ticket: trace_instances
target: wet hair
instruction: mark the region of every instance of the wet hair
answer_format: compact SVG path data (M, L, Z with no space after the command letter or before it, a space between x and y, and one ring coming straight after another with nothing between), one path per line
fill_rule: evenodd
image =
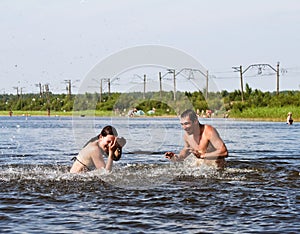
M185 111L181 113L180 117L183 118L187 117L188 115L190 119L192 122L193 122L197 120L198 120L198 118L196 112L190 109L189 109L185 110Z
M106 126L101 130L100 135L104 137L106 137L108 135L118 136L117 130L113 127L109 125L107 126Z
M112 135L117 137L118 135L118 134L115 128L109 125L107 126L105 126L98 135L92 138L87 142L86 143L83 147L85 147L91 142L93 142L99 139L100 135L104 137L108 135Z

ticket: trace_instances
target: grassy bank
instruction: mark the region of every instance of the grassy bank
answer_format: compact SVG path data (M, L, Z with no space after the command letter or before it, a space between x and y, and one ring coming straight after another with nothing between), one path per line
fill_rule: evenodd
M52 111L50 112L50 116L74 116L72 115L79 116L95 116L93 115L100 116L111 116L114 114L110 111L95 111L92 110L88 111L74 112L70 111ZM13 111L12 115L15 116L48 116L48 112L46 111ZM9 112L7 111L0 111L0 115L3 116L9 116Z
M230 111L229 118L244 119L251 120L280 121L286 121L287 113L292 111L293 115L293 119L298 123L300 120L300 107L296 107L290 106L291 107L271 108L267 107L263 107L243 109L243 111L235 110ZM98 111L89 110L91 111L70 112L66 112L60 111L61 112L51 111L50 116L97 116L99 117L103 116L107 117L114 116L114 113L111 111ZM32 116L46 116L48 115L47 111L13 111L13 116L23 116L27 115ZM0 115L5 116L9 116L9 111L0 111ZM167 116L168 118L173 116L167 115L155 115L158 116L163 117ZM174 115L173 117L177 117ZM222 117L221 115L218 116Z
M290 107L279 107L281 108L275 107L265 107L251 108L243 109L243 111L242 112L237 110L233 111L230 112L230 117L232 118L245 119L256 120L277 121L286 121L288 111L293 113L293 119L298 122L300 119L300 107L288 106Z

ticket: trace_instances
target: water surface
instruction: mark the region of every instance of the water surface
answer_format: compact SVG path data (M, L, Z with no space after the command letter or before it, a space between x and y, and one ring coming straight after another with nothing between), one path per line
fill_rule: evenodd
M202 233L267 233L296 233L300 231L299 158L299 127L298 122L291 126L277 122L258 122L236 121L228 119L200 119L201 122L211 124L216 127L228 147L230 156L227 160L227 168L223 171L215 171L203 166L198 168L191 167L187 164L173 164L163 157L164 152L171 150L178 152L182 147L182 131L178 119L158 118L120 118L114 119L106 118L32 117L0 117L0 187L0 231L14 233ZM121 160L114 164L114 171L110 174L96 171L80 175L73 175L68 172L72 163L70 159L77 154L84 142L107 124L113 124L122 136L127 137L127 143Z

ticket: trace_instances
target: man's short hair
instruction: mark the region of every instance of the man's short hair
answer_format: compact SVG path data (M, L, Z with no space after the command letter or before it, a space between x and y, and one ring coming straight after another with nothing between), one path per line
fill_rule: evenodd
M188 115L190 119L192 122L193 122L197 120L198 120L198 118L196 112L190 109L188 109L183 112L182 113L180 117L183 118L187 117Z

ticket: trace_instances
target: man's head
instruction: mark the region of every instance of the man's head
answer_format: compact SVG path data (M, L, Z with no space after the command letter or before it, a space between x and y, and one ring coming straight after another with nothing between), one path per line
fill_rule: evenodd
M193 134L194 129L199 123L198 124L198 119L197 115L193 110L189 109L187 109L181 114L180 119L180 124L181 124L183 129L187 132L188 135Z
M198 118L196 113L194 113L196 112L190 109L185 110L183 113L182 113L180 117L183 118L187 117L187 115L192 122L197 121L198 121Z

